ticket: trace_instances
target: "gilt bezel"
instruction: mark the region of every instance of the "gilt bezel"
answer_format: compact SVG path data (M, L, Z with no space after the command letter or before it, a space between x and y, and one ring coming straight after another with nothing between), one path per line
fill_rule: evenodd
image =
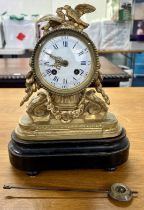
M34 49L32 56L31 65L36 81L40 86L41 87L53 93L61 95L68 95L75 94L79 92L81 92L90 85L93 81L97 79L98 75L98 71L100 67L99 61L98 52L94 44L90 38L84 32L80 32L74 29L64 28L60 28L62 29L56 29L48 33L39 40ZM41 51L41 49L45 42L49 39L51 39L51 37L58 36L65 33L68 33L80 39L86 44L89 49L92 59L92 63L91 67L90 72L86 80L79 85L73 88L69 89L63 89L55 87L50 84L45 80L44 80L39 68L38 61L38 57Z

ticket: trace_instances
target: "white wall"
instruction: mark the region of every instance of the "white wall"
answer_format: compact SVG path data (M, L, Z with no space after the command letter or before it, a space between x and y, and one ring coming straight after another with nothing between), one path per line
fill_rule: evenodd
M96 7L96 12L86 15L85 18L89 23L90 20L90 22L96 19L105 17L106 4L106 0L68 0L70 1L66 0L0 0L0 14L6 11L11 14L19 14L23 13L28 14L41 14L43 15L48 14L53 12L54 13L57 7L63 6L66 4L70 5L73 7L80 3L87 3L91 4Z
M51 4L52 6L51 1L53 0L0 0L0 14L4 12L4 11L8 11L11 14L19 14L23 13L28 14L47 14L51 13L52 9Z

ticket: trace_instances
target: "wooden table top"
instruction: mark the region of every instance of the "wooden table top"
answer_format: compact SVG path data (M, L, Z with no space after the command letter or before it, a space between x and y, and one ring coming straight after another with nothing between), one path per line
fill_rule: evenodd
M114 172L108 172L103 170L93 169L84 170L50 171L44 171L35 177L29 177L23 172L17 170L10 165L7 150L7 145L10 139L10 134L15 127L20 117L25 110L25 106L20 108L19 104L24 94L24 89L0 89L0 123L1 127L0 132L0 210L68 210L105 210L103 209L112 210L118 210L126 207L130 210L142 210L144 207L144 133L143 135L144 127L144 88L107 88L106 91L111 100L110 111L116 114L119 121L126 129L131 144L129 160L125 164L121 166ZM139 192L138 197L134 199L130 205L114 203L106 198L98 198L98 196L103 196L103 194L93 193L60 192L37 191L27 190L3 190L2 188L4 184L8 184L30 186L60 186L69 187L92 188L107 188L115 182L121 182L128 185L131 189ZM15 196L11 199L8 199L7 196Z
M12 59L0 59L0 76L7 75L5 76L9 76L26 75L29 70L30 70L29 63L29 58L14 58ZM101 70L100 70L103 75L105 76L112 75L116 77L117 76L125 77L128 75L117 66L111 63L109 60L102 56L100 56Z

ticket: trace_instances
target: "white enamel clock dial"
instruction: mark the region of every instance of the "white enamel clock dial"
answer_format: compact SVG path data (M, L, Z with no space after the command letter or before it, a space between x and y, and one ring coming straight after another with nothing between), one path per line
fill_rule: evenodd
M89 85L94 76L94 70L93 66L95 58L95 53L93 48L89 39L80 33L76 31L70 30L66 30L62 29L51 33L47 35L45 39L41 43L36 51L35 60L35 64L36 74L38 78L44 87L48 89L57 93L64 93L68 94L77 92Z

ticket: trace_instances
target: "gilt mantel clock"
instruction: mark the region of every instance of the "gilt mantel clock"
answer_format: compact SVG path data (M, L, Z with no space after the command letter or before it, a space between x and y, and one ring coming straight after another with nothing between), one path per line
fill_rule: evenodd
M43 26L44 36L37 42L30 61L30 70L26 77L26 95L22 100L21 105L28 101L25 115L20 119L19 123L13 132L11 141L9 144L9 154L11 163L17 168L23 170L33 173L48 169L69 168L95 168L114 169L119 165L125 162L128 157L129 144L126 135L125 130L121 127L116 118L112 113L108 112L109 99L101 86L102 78L100 72L100 64L97 50L93 42L83 30L89 26L80 18L83 14L96 11L93 6L86 4L80 4L73 9L67 5L56 10L57 16L45 16L39 19L38 23L44 22L46 24Z

